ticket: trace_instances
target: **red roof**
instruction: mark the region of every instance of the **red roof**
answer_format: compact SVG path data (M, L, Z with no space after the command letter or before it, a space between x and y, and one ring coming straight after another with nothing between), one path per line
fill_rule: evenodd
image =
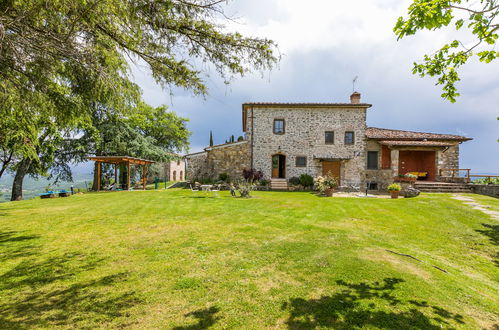
M380 144L390 146L419 146L440 147L446 147L454 145L458 142L457 141L448 143L436 141L396 141L392 140L390 141L379 141Z
M366 137L370 139L383 140L385 142L388 140L397 140L401 141L408 140L412 141L439 140L447 140L464 141L473 140L467 137L457 135L447 134L438 134L434 133L418 132L398 130L370 127L366 128Z

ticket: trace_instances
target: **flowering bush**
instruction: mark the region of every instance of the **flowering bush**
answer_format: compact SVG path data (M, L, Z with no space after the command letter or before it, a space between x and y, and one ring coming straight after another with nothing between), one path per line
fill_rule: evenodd
M406 178L417 179L418 177L419 176L409 173L408 173L404 175Z
M337 187L338 183L335 177L331 176L329 172L328 174L324 176L320 176L314 179L315 187L315 189L319 190L322 194L323 193L328 189L333 189Z
M395 183L391 184L387 187L388 191L399 191L401 190L401 186L398 184Z

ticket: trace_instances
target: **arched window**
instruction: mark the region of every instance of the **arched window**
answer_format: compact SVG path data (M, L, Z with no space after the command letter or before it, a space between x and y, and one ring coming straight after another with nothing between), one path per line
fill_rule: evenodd
M182 181L183 179L183 171L180 171L180 173L179 180Z
M173 171L173 181L176 181L176 171Z

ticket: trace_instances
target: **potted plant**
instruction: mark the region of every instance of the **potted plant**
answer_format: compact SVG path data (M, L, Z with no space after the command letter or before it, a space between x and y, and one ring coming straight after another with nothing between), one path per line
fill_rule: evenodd
M393 199L397 199L399 195L401 188L402 187L398 184L394 183L390 185L387 188L391 195L392 200Z
M335 188L336 188L338 184L336 178L335 178L328 173L328 174L324 176L320 176L315 179L315 183L316 189L317 189L323 194L328 197L332 197Z
M417 181L418 176L410 173L406 173L408 174L400 174L396 177L394 177L394 181L397 182L406 182L413 183Z

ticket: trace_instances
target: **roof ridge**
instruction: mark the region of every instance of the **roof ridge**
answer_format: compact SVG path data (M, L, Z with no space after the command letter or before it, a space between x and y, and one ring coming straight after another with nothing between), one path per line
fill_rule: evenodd
M366 130L369 129L374 129L386 131L390 131L408 133L424 134L429 135L440 136L443 138L445 137L443 136L459 138L467 140L471 140L472 139L461 135L446 133L437 133L429 132L413 131L409 130L393 129L384 128L376 127L367 127ZM385 138L387 137L382 137Z

